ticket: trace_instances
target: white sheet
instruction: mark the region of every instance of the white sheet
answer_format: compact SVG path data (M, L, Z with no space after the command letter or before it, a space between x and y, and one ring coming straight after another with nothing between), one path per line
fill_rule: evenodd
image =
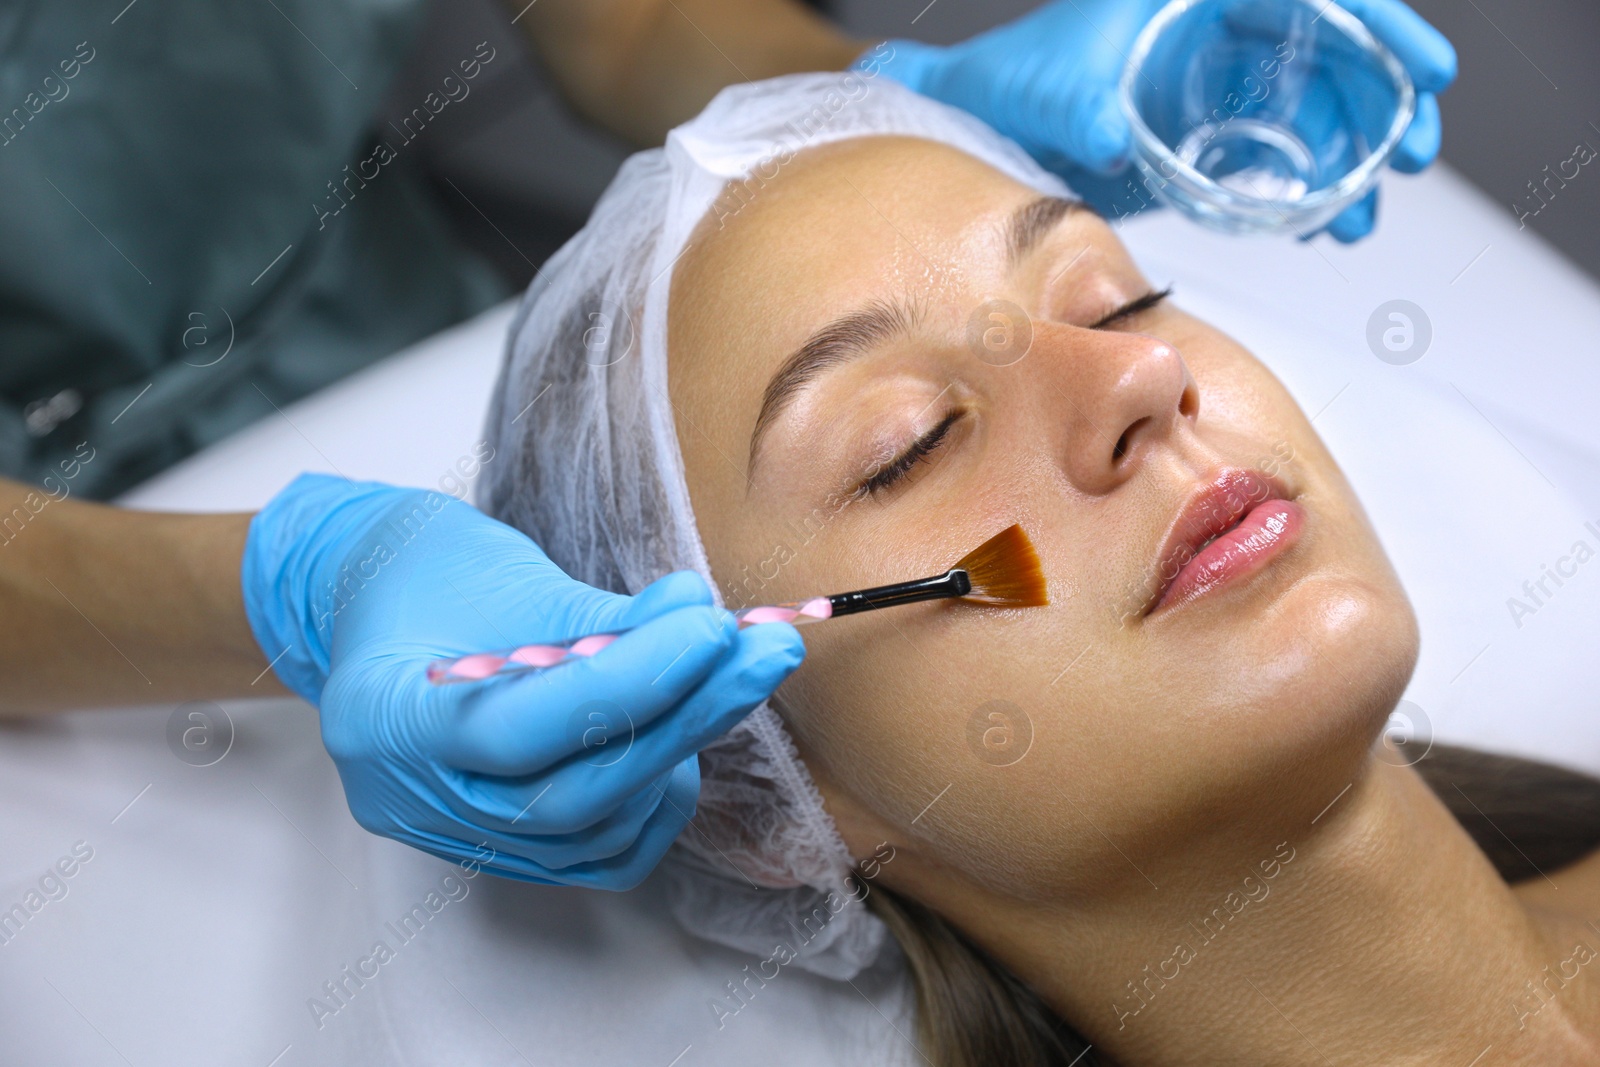
M653 889L620 897L477 879L319 1030L305 1002L355 960L450 869L445 864L362 832L349 817L310 708L292 701L228 705L238 732L229 754L211 768L185 766L166 749L167 708L76 715L0 733L0 908L10 906L79 840L95 854L0 953L0 1042L8 1062L303 1065L474 1063L811 1064L908 1062L909 1023L892 974L850 989L785 971L720 1031L710 1006L751 961L685 939L655 913ZM1518 629L1504 603L1581 536L1585 518L1600 519L1600 430L1586 408L1600 393L1590 340L1600 326L1600 289L1442 167L1417 180L1389 178L1381 233L1355 249L1218 237L1165 214L1131 223L1124 233L1154 281L1175 280L1181 302L1227 327L1276 367L1329 441L1370 509L1422 617L1425 651L1409 695L1443 736L1600 770L1600 663L1587 650L1600 618L1600 562L1589 563ZM128 504L179 509L253 508L302 468L435 486L475 443L510 307L501 307L246 431L130 493ZM1433 320L1433 347L1419 363L1399 368L1377 361L1365 344L1367 318L1378 304L1399 297L1419 303Z

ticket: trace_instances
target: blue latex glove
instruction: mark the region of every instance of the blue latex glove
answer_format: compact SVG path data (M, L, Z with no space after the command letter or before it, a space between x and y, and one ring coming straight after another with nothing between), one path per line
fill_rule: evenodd
M858 69L881 72L923 94L969 111L1018 143L1108 218L1138 210L1148 198L1133 195L1123 174L1131 153L1131 132L1117 102L1118 83L1134 39L1165 0L1053 0L1017 19L950 48L906 40L890 40L888 49L868 51L856 63ZM1346 0L1340 5L1360 19L1396 55L1412 77L1418 93L1416 114L1390 163L1397 170L1413 174L1429 165L1438 154L1441 132L1437 95L1452 83L1457 67L1454 49L1440 33L1399 0ZM1376 191L1338 216L1326 229L1341 242L1355 241L1372 231L1376 215ZM1360 101L1324 101L1329 108L1360 106Z
M256 638L286 685L321 709L322 738L338 768L352 814L364 828L445 858L526 880L625 890L650 872L692 815L699 790L697 752L769 695L803 658L804 646L793 627L779 623L738 630L730 613L714 608L704 580L689 571L668 575L633 598L601 592L567 577L528 537L442 494L303 474L252 520L241 571L246 610ZM427 682L424 668L437 657L630 629L597 655L540 671L442 687Z

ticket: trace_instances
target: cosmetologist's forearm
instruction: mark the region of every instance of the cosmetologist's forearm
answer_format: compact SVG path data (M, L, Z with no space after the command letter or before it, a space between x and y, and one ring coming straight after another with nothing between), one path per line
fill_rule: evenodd
M249 630L240 590L240 562L250 518L248 514L191 515L133 511L77 500L42 488L0 478L0 714L15 715L87 706L144 704L195 699L277 695L283 692Z
M805 71L844 70L865 48L867 43L851 39L798 0L537 0L506 0L571 104L584 116L638 145L660 144L668 130L694 116L723 86Z

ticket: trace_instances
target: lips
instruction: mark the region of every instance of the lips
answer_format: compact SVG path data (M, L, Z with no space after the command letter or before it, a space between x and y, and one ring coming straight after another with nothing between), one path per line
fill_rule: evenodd
M1280 483L1255 471L1239 468L1224 468L1184 504L1164 541L1154 570L1156 590L1146 614L1154 614L1240 582L1268 566L1295 542L1304 526L1304 510Z

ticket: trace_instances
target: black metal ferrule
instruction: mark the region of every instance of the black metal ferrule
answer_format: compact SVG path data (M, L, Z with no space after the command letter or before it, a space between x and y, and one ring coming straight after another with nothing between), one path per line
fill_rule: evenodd
M966 570L955 568L942 575L829 596L833 616L851 614L869 610L929 600L966 596L971 590L971 580Z

